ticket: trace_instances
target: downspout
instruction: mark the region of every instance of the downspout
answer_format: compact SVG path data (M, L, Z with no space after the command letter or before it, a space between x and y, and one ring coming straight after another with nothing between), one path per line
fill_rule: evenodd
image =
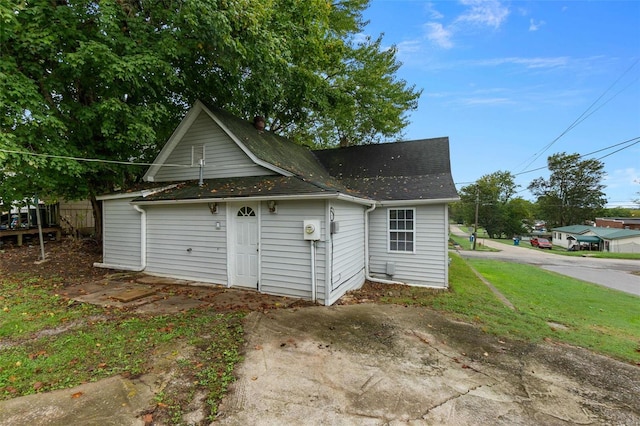
M315 272L316 266L316 243L315 239L310 241L311 255L311 284L312 302L315 303L316 301L316 270Z
M365 218L364 222L365 230L365 279L374 282L385 284L406 284L398 281L387 280L370 276L369 253L369 213L373 212L376 208L375 202L370 208L365 211Z
M134 204L133 206L135 210L141 213L141 237L140 235L141 243L141 258L140 271L143 271L146 267L146 248L147 244L146 229L146 210L145 210Z

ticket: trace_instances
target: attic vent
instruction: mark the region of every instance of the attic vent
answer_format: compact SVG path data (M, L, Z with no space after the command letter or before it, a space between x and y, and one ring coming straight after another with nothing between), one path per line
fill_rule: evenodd
M205 155L205 146L203 145L192 145L191 154L191 165L192 167L196 167L201 165L201 159L202 161L202 165L204 165Z

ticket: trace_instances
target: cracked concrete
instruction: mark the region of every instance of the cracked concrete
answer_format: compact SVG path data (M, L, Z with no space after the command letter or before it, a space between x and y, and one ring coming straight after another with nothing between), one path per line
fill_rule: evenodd
M283 310L266 313L253 312L247 317L245 359L237 369L238 380L222 403L218 423L229 425L271 425L276 424L319 425L492 424L516 425L617 424L640 424L640 404L636 401L640 387L640 369L576 348L546 344L536 345L503 341L484 334L471 325L450 321L428 309L383 305L354 305Z

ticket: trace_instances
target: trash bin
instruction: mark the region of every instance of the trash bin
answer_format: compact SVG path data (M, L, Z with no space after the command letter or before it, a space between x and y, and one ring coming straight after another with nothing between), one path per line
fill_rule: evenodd
M519 246L520 239L518 238L513 238L514 244L515 246Z

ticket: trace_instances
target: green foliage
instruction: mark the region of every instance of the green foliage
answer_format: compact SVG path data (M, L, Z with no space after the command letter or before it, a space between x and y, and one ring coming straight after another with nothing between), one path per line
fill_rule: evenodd
M475 209L477 203L478 209L478 225L484 228L492 239L503 235L507 236L520 235L526 231L525 225L532 220L532 207L531 203L519 197L514 198L518 186L514 181L514 177L509 171L499 171L481 177L474 183L461 188L459 192L462 204L456 208L463 211L457 214L464 217L465 222L471 224L475 223Z
M552 155L548 159L548 166L550 173L549 179L539 178L532 181L528 188L537 198L537 203L540 211L547 223L547 228L570 225L583 224L586 220L595 220L595 213L604 207L606 200L602 181L605 175L603 162L595 159L581 159L580 154L567 154L563 152Z
M37 0L26 2L14 0L0 3L0 149L0 192L5 199L18 200L36 193L73 199L89 197L138 182L144 167L27 155L18 152L127 162L149 162L155 157L185 111L197 99L252 120L254 115L266 116L268 128L308 145L331 146L343 140L350 144L373 142L398 135L408 122L402 114L415 108L420 92L394 77L399 66L394 48L384 49L380 39L354 42L364 26L361 15L370 0L347 0L339 1L243 0L168 2L117 0L93 1Z

